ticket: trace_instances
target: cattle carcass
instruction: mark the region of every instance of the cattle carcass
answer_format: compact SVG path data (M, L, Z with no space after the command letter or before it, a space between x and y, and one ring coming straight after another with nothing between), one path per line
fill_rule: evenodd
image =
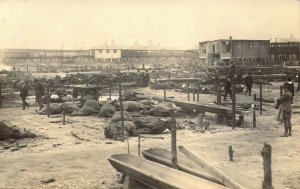
M116 107L113 105L117 102L115 101L110 101L106 103L100 108L100 112L99 115L103 117L112 117L112 116L116 111Z
M94 100L87 100L84 104L82 108L80 110L76 111L71 114L73 116L86 116L99 113L100 109L100 107L98 101Z
M121 121L117 122L110 122L104 129L104 133L106 138L116 140L121 140L125 134L122 127ZM138 136L138 133L137 133L135 124L131 121L124 121L124 130L127 132L128 136Z
M143 104L139 102L133 101L123 101L123 110L130 112L136 111L147 110L146 106ZM116 107L120 109L121 107L120 108L120 103L118 103L117 102Z
M118 111L113 114L112 119L111 121L114 122L118 122L122 120L121 115L121 111ZM133 119L132 117L128 112L124 111L123 114L123 120L126 121L132 121Z
M166 106L161 104L162 105L158 105L154 107L148 111L142 112L149 115L151 115L160 117L164 117L171 116L172 110L173 109Z

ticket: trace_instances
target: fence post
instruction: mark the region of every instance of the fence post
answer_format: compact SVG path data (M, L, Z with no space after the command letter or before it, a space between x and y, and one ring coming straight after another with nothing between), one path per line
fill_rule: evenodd
M50 105L50 96L49 87L47 87L47 105L48 119L50 116L50 112L51 114L50 109L50 107L49 109Z
M232 128L233 130L236 126L235 117L235 109L236 101L235 86L235 82L233 82L232 85Z
M166 90L165 81L164 84L164 100L166 100Z
M63 118L63 124L64 126L66 122L65 121L65 111L64 109L62 113L64 114L62 114Z
M189 92L190 84L188 82L187 87L187 91L188 97L188 101L190 101L190 96Z
M119 81L119 97L121 112L121 119L122 133L122 137L121 141L124 141L125 139L125 134L126 130L125 132L124 121L123 107L122 98L121 85L121 81Z
M172 148L171 146L172 152L172 164L173 168L177 169L177 152L176 137L176 120L173 116L171 119L172 126L171 133L171 144Z
M169 87L169 92L171 88L170 77L170 70L168 74Z
M260 115L262 115L262 84L260 84Z
M265 189L273 189L272 183L272 179L271 162L272 149L271 145L265 143L263 148L261 152L261 154L263 157L264 176L264 179L262 188Z
M2 106L2 91L1 88L2 90L2 85L0 81L0 109Z

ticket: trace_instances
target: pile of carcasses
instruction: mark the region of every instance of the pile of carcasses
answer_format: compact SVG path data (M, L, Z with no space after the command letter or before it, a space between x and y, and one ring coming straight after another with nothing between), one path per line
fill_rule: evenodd
M135 136L141 133L156 134L162 133L165 130L170 127L170 120L168 117L172 115L173 110L171 103L167 104L162 102L161 103L139 95L133 92L125 91L123 94L122 100L124 121L124 127L128 136ZM108 118L111 118L109 122L105 127L105 137L110 139L117 140L121 139L124 134L121 122L121 108L120 101L116 100L112 101L112 100L101 101L97 100L92 96L85 96L79 99L69 99L68 102L60 103L50 103L49 108L46 106L38 113L42 115L47 114L61 114L63 111L70 116L96 116Z

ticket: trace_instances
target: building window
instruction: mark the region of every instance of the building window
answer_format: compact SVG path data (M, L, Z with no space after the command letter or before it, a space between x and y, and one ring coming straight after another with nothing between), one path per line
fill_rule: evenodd
M110 53L110 50L106 50L106 53Z
M241 41L237 41L235 44L239 47L241 47L242 43Z
M113 53L117 53L117 50L113 50Z
M203 53L206 53L206 44L204 44L202 45L203 51Z
M249 42L249 48L251 48L252 50L253 46L253 42Z
M260 42L261 47L262 46L265 46L265 42Z
M102 50L98 50L99 53L102 53L104 51Z

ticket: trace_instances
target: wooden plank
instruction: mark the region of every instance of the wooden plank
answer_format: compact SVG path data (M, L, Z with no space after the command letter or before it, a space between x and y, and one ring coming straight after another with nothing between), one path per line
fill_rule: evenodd
M217 177L221 179L224 185L233 189L247 189L243 186L241 186L241 185L230 178L219 169L215 167L210 164L205 160L201 158L197 155L187 148L183 146L179 146L179 150L190 159L194 162L203 167L204 171L205 170L212 175Z
M177 106L188 109L193 109L197 110L201 112L207 112L219 114L226 115L232 115L232 109L229 107L224 106L220 105L211 105L203 104L195 102L187 102L175 100L171 101ZM243 114L242 111L236 110L235 113L238 114L242 115Z
M201 165L196 164L187 157L179 153L178 156L178 169L182 171L204 179L209 180L213 182L221 184L221 179L219 178L214 177L205 171ZM246 172L245 174L237 171L236 170L232 171L224 168L218 167L220 170L240 184L248 189L256 189L261 188L262 182L262 180L255 177L249 176ZM142 152L143 156L147 159L161 164L170 167L172 167L171 158L172 156L170 151L160 148L152 148L145 150ZM285 187L275 184L274 183L274 187L277 188L285 189Z
M212 176L205 171L199 166L191 161L187 158L181 154L178 154L178 163L177 165L179 170L201 178L205 179L218 184L222 184L221 180ZM143 156L147 159L151 161L153 161L169 167L172 167L172 156L171 152L161 148L151 148L146 150L142 151Z
M227 187L205 180L183 172L151 161L140 158L127 154L116 154L108 158L108 160L115 169L120 172L127 175L136 180L154 188L173 189L226 189Z

